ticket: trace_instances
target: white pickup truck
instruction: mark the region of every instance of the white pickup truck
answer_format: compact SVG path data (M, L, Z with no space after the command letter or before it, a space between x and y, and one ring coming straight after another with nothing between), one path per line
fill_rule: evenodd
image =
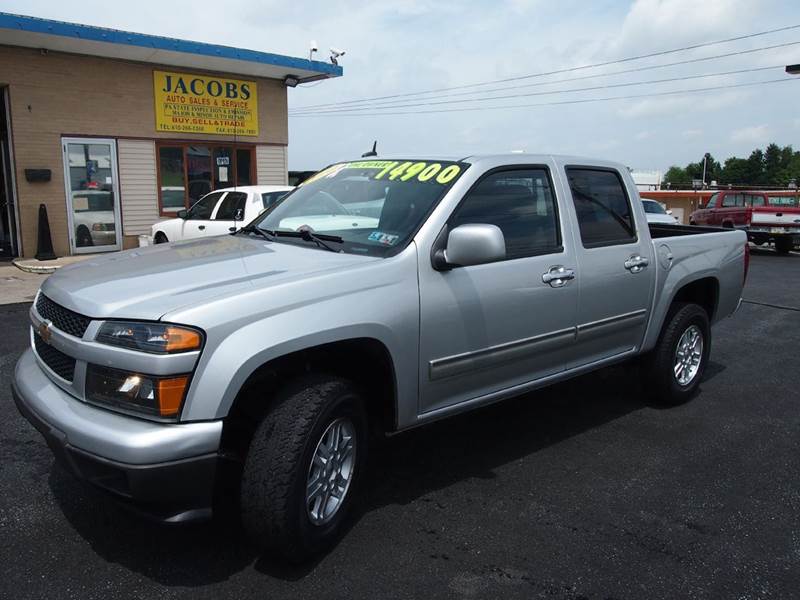
M235 234L158 245L100 257L61 269L45 281L30 312L31 347L17 363L13 387L16 404L73 473L162 519L175 522L210 515L221 499L239 507L245 528L259 544L298 561L326 549L338 538L360 481L371 432L385 434L402 431L622 361L641 357L648 379L645 395L668 405L687 401L699 388L711 347L711 325L736 311L747 271L747 240L744 231L648 223L636 189L624 165L583 158L517 154L444 159L410 158L342 162L322 171Z

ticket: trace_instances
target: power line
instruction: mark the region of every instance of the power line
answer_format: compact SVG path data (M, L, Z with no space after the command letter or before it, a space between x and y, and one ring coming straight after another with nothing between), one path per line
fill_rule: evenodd
M345 113L341 112L325 113L312 113L300 115L290 115L298 118L338 116L348 117L377 116L411 115L492 110L539 107L600 102L655 97L706 92L720 90L746 87L792 81L800 81L800 79L792 77L784 77L784 78L718 86L632 95L569 100L539 103L495 106L457 108L373 113Z
M314 108L366 102L434 93L465 89L473 87L540 77L618 64L681 52L689 50L732 42L800 28L800 24L796 24L779 28L719 40L691 45L668 50L664 50L620 59L550 71L507 78L422 91L376 97L354 100L297 107L299 109Z
M625 87L657 84L680 81L763 71L771 69L784 69L784 64L765 67L760 67L715 73L676 77L636 82L628 82L587 87L555 90L498 96L429 102L421 102L388 106L373 106L349 108L343 108L315 111L319 115L344 113L352 113L373 110L388 110L400 108L408 108L424 106L431 106L499 100L546 95L592 91ZM302 116L294 114L291 116Z
M568 78L551 81L546 81L482 90L476 90L431 96L419 100L434 100L440 98L456 97L497 92L543 86L576 81L633 73L707 61L792 46L800 44L800 40L785 43L711 56L672 62L662 64L637 67L605 73ZM397 99L383 102L365 104L365 107L400 107L400 104L407 102L407 99ZM308 113L317 112L317 110L308 108L304 109L297 108L288 110L290 115L297 115ZM332 111L336 106L330 106ZM323 109L326 113L328 109ZM345 106L341 109L350 107Z

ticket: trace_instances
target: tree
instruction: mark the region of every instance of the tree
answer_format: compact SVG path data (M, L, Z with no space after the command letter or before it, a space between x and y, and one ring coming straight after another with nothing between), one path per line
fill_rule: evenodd
M730 184L744 186L785 186L793 179L800 185L800 151L794 151L792 146L781 147L774 143L770 143L763 152L759 147L752 151L748 158L730 157L721 165L709 152L704 155L706 166L705 184L716 181L720 184ZM687 164L685 168L671 166L664 178L664 182L676 186L690 186L693 180L703 179L703 158L699 162Z
M783 168L782 161L782 150L777 144L771 143L766 147L764 154L764 176L765 182L774 185L778 182Z
M761 149L755 149L747 160L749 171L749 178L744 182L750 185L755 184L764 184L766 179L765 169L764 154Z
M720 184L742 184L746 182L750 179L750 166L747 160L735 157L731 157L725 161L719 181Z
M683 184L691 184L691 177L689 177L684 169L674 165L669 168L664 176L663 182L672 186L677 186Z

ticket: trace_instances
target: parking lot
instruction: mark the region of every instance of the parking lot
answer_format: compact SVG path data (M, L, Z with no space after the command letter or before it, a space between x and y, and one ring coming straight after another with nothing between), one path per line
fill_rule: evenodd
M648 404L648 386L630 365L614 367L496 406L392 438L370 455L370 471L359 514L342 542L329 554L299 569L259 556L230 522L164 528L133 516L60 471L39 434L16 412L9 389L14 363L27 344L27 303L0 306L0 405L7 415L0 425L0 558L3 569L0 598L220 598L502 598L788 598L800 591L800 403L797 360L800 335L800 253L780 257L768 250L754 250L743 306L738 314L716 326L710 365L698 396L689 405L661 410Z

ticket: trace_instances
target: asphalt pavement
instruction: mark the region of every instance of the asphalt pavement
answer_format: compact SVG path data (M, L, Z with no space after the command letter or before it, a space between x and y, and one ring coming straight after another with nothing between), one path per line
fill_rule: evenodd
M647 404L647 385L630 365L614 367L521 398L394 437L372 454L361 507L343 541L331 553L300 569L258 555L232 524L216 522L180 527L159 526L139 519L59 470L42 438L16 411L8 388L14 363L27 344L27 304L0 305L0 407L6 416L0 422L0 592L1 598L507 598L788 598L800 596L800 368L800 253L781 257L769 251L755 251L742 309L715 328L711 361L699 394L689 405L662 410Z

